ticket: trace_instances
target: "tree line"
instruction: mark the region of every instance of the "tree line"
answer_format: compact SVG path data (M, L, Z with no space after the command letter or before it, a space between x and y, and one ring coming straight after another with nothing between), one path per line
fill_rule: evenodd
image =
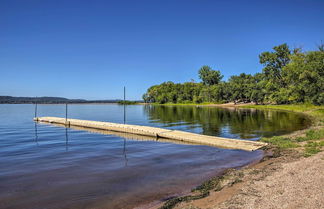
M0 96L0 104L36 104L34 103L43 104L63 104L70 103L68 104L87 103L117 103L122 100L95 100L75 99L69 99L61 97L20 97L4 96Z
M225 103L229 102L240 103L246 103L253 102L257 104L280 104L309 103L320 105L324 104L324 44L318 46L318 50L312 51L304 51L300 48L290 49L286 43L275 47L269 52L264 52L259 55L259 61L263 66L262 72L253 75L243 73L231 76L227 81L222 81L223 76L219 70L214 70L208 66L202 66L199 70L200 83L193 82L178 83L174 83L170 81L157 85L151 86L143 96L144 101L148 103L158 103L162 104L169 103Z

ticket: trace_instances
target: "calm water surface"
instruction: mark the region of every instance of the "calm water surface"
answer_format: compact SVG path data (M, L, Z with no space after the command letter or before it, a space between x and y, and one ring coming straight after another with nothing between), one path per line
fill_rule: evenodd
M38 209L71 208L132 208L187 192L210 177L218 174L228 167L239 167L260 159L263 153L259 151L250 152L238 150L222 149L208 146L179 144L152 140L142 137L121 134L117 135L107 135L95 131L76 129L43 124L37 124L32 121L34 114L34 105L10 105L2 104L0 110L0 208ZM287 133L307 127L310 121L299 114L286 112L243 109L225 109L189 106L150 106L134 105L126 107L126 123L162 127L210 135L250 140L256 140L263 136L268 136ZM69 117L73 118L124 123L123 106L111 104L107 105L69 105ZM65 117L65 105L38 105L38 116L52 116Z

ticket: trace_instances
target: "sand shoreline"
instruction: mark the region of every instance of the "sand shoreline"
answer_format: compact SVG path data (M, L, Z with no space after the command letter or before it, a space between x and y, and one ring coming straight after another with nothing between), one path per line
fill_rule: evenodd
M212 191L208 197L193 201L180 203L173 208L211 208L215 209L236 208L312 208L324 208L324 189L324 176L322 175L324 170L324 153L322 152L308 158L299 157L295 154L287 153L279 157L263 161L253 166L247 167L242 170L244 176L241 181L233 185L224 187L221 191Z
M307 158L301 156L299 152L295 150L286 150L278 155L275 152L269 155L265 155L263 159L258 162L252 163L239 169L234 169L229 172L219 176L225 179L230 179L219 191L215 191L215 187L211 190L208 196L200 199L180 202L171 208L182 209L196 209L211 208L215 209L236 208L313 208L324 208L324 190L321 188L324 188L324 151ZM154 209L162 208L166 202L156 201L150 204L136 208ZM196 195L195 191L184 195ZM307 196L307 203L303 204L305 195ZM236 176L242 176L236 183Z

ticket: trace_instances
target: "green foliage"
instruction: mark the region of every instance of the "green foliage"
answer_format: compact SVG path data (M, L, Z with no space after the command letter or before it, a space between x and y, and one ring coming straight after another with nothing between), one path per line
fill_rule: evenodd
M280 149L284 149L300 147L303 144L299 144L297 143L306 141L308 142L304 145L304 157L308 157L317 153L321 151L322 147L324 147L324 141L321 139L324 139L324 128L320 128L322 129L313 129L306 131L305 136L300 136L288 138L289 137L284 137L276 136L269 138L263 138L260 140L269 143L274 146Z
M291 50L286 43L278 46L273 47L273 51L261 53L259 57L260 63L264 65L262 73L257 73L253 75L243 73L239 75L232 75L227 82L220 81L223 77L219 71L213 70L208 66L202 66L198 72L202 83L186 82L182 84L176 84L170 81L150 87L143 96L144 101L150 103L158 103L162 104L169 103L211 103L232 102L237 103L242 102L244 103L253 102L257 104L271 103L280 104L297 104L304 103L318 105L324 104L324 53L323 46L319 46L319 51L314 51L304 52L299 48Z
M138 104L138 102L134 101L124 100L126 101L118 101L118 104L123 105L131 105Z
M252 95L256 96L255 92L253 92L253 90L255 86L255 80L253 76L249 74L248 74L243 73L238 76L231 76L228 83L229 83L229 87L231 92L232 92L231 100L235 102L244 102L244 103L253 101L252 100Z
M318 141L320 142L313 141L312 142L308 142L305 146L305 151L304 156L307 157L308 157L315 154L322 151L321 150L321 149L324 145L324 141Z
M306 147L305 150L304 157L309 157L315 154L316 154L321 151L318 147Z
M199 71L199 76L202 81L204 85L214 85L220 83L220 82L223 77L220 72L221 71L216 70L212 70L212 68L208 66L202 66Z
M324 129L315 130L313 129L306 132L306 137L310 140L316 140L323 139L324 137Z
M296 136L295 141L300 142L304 142L305 141L312 140L310 138L304 137L297 137Z
M324 52L318 51L314 51L312 52L295 54L291 56L292 62L287 65L284 70L286 76L287 88L287 100L290 102L309 102L317 105L324 104Z
M297 137L295 140L295 141L300 142L313 140L317 140L324 139L324 128L320 129L318 129L316 130L312 129L307 131L305 135L305 137Z
M291 139L278 136L273 136L275 137L267 138L262 138L261 141L269 143L278 147L279 148L283 149L294 148L298 147L298 144L292 141Z
M306 147L323 147L324 145L324 141L310 141L312 142L308 142L305 146Z
M291 52L287 44L282 44L273 48L275 52L264 52L259 55L260 64L263 64L264 66L263 70L265 82L264 83L264 87L267 93L266 96L268 101L277 103L278 104L284 103L285 99L284 97L285 93L285 89L286 85L284 77L283 69L290 61L290 56Z

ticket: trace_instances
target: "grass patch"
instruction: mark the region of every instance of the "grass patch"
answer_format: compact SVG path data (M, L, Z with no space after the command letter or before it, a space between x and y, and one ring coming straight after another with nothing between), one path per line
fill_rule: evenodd
M284 137L280 136L276 136L269 138L262 138L261 141L269 143L279 149L279 150L284 149L288 149L293 148L300 147L300 143L299 145L298 142L303 142L307 141L307 142L304 146L304 156L307 157L311 156L321 151L321 148L324 147L324 141L318 141L324 138L324 128L320 128L322 129L313 129L306 131L305 136L300 136L293 138Z
M316 130L312 129L307 131L306 134L306 138L309 140L318 140L324 138L324 128Z
M317 147L306 147L305 150L304 157L309 157L315 154L316 154L321 151L321 149Z
M305 151L304 156L307 157L311 156L318 153L319 152L321 152L321 148L324 147L324 141L312 141L308 142L305 146Z
M309 139L306 137L297 137L296 136L295 141L300 142L302 142L310 140L311 139Z
M296 141L308 141L306 145L304 147L304 156L307 157L311 156L321 151L321 148L324 147L324 141L317 141L324 138L324 128L316 130L314 129L308 130L305 135L307 136L303 137L300 137L296 138Z
M317 140L324 139L324 128L320 129L313 129L306 131L305 136L300 136L295 138L294 140L298 142L301 142L313 140Z
M307 147L323 147L324 145L324 141L317 142L311 141L313 142L309 142L304 146Z
M261 141L269 143L281 149L295 148L300 146L289 138L287 138L279 136L273 136L275 137L267 138L262 138Z

